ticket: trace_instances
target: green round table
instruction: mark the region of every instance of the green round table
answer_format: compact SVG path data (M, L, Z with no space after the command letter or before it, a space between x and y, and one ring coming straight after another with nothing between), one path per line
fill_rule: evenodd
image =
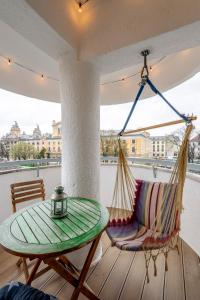
M33 269L27 282L29 285L37 276L37 271L39 266L42 261L72 284L75 288L74 292L71 299L76 299L81 292L91 299L98 299L91 290L84 283L88 271L94 255L102 233L107 226L109 218L109 214L107 209L97 201L91 199L70 197L68 201L68 215L61 219L52 219L50 216L51 205L50 200L43 201L25 208L16 213L3 222L0 226L0 244L5 250L15 255L32 259L37 257L37 261ZM73 264L63 255L67 253L71 252L84 246L92 242L86 261L80 273Z

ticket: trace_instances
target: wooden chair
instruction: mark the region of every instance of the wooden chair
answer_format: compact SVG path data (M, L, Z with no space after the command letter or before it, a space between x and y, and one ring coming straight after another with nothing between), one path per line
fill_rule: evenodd
M42 179L38 179L38 180L22 182L15 183L10 185L11 189L11 194L13 213L17 212L16 211L16 205L23 202L31 200L38 199L45 200L45 191L44 184ZM25 276L26 281L28 280L29 276L28 268L27 263L27 259L25 258L20 258L17 262L17 266L21 266L21 262L23 265L23 269Z
M38 199L45 200L45 191L44 184L42 179L38 179L38 180L22 182L11 184L11 194L12 202L13 212L16 212L16 205L23 202L35 199Z

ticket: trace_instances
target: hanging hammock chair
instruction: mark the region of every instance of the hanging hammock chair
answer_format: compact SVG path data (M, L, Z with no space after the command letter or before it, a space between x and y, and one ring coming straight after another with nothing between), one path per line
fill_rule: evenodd
M146 58L150 51L146 50L141 53L144 57L144 65L141 75L142 81L134 102L123 128L119 134L118 139L119 153L117 171L112 204L110 210L110 221L107 230L108 235L113 245L123 250L136 251L144 251L145 259L147 282L149 282L149 277L148 268L151 261L153 261L154 267L154 275L157 275L156 260L159 254L163 253L165 257L165 269L168 270L167 259L169 250L173 248L178 248L178 240L180 228L180 217L182 210L182 198L187 166L189 137L193 128L192 121L197 118L193 116L186 116L178 112L157 89L151 81L150 82ZM135 180L127 161L121 139L121 136L145 130L177 124L185 121L186 126L185 133L180 147L178 156L168 183L160 182L150 182L143 180ZM174 121L151 126L137 130L125 131L132 114L146 85L148 85L155 94L160 96L168 105L181 119Z

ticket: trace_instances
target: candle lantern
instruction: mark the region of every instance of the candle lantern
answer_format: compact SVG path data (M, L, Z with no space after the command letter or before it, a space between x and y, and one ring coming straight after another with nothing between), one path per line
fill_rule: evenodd
M68 194L64 193L64 187L60 186L59 186L55 188L55 192L53 194L51 198L51 217L54 218L61 218L67 215L67 195Z

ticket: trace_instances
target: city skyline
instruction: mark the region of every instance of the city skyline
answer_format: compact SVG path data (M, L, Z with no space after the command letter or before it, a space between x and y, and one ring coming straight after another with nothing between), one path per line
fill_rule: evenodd
M58 103L48 102L36 99L27 98L27 97L9 92L4 90L0 90L0 103L1 107L0 112L0 137L8 133L14 121L18 121L21 127L27 134L31 134L36 125L39 124L42 133L51 133L52 120L61 121L61 105ZM180 85L166 92L165 95L172 104L176 106L181 113L193 113L199 117L200 117L200 106L198 103L200 99L199 82L200 84L200 72ZM144 126L155 123L159 123L159 121L165 121L178 118L166 106L161 100L156 97L153 97L139 102L136 111L130 121L128 128L135 128ZM119 131L122 127L130 109L132 103L127 103L125 104L106 106L101 106L100 111L100 128L103 130L115 129ZM168 134L178 127L172 127L174 128L156 130L152 134ZM195 121L196 129L200 129L200 120Z

